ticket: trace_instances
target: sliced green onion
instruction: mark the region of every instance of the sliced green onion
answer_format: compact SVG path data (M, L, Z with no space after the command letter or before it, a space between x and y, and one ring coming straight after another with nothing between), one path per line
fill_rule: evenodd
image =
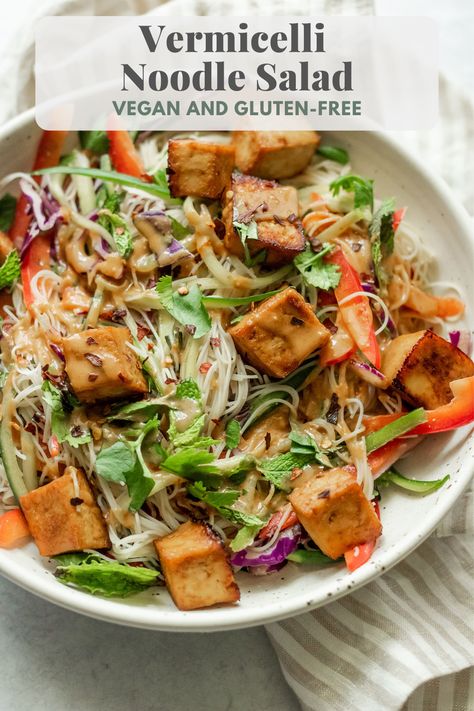
M171 198L160 186L153 182L149 183L123 173L112 171L106 171L99 168L86 168L61 165L34 171L30 174L35 175L51 175L58 174L87 176L88 177L116 183L124 186L138 189L166 200L170 204L182 204L181 200L177 198Z
M321 551L300 549L288 555L287 560L300 564L328 565L338 563L343 559L334 560L322 553Z
M447 475L441 479L427 481L411 479L406 477L399 473L396 469L392 468L386 472L376 480L377 487L393 484L412 492L424 494L432 492L440 488L451 478Z
M206 296L202 298L204 305L210 308L227 308L237 306L246 305L254 302L258 302L266 299L280 292L282 290L275 290L269 292L242 297L228 297Z
M342 148L332 146L328 146L320 146L317 150L317 154L318 154L328 159L339 163L343 166L349 162L349 156L346 150Z
M368 435L365 440L367 453L371 452L378 449L394 439L407 433L427 420L426 411L422 408L418 408L381 428L381 429Z

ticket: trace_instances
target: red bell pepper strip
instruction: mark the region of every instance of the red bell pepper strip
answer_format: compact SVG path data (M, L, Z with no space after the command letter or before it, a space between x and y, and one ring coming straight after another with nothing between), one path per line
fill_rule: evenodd
M41 138L33 166L33 170L38 170L58 165L61 154L62 148L68 132L62 131L45 131ZM13 223L10 229L9 234L16 248L20 249L28 229L32 216L27 211L29 203L25 195L22 194L18 200ZM40 184L41 177L37 175L34 179Z
M361 293L353 298L349 298L352 294L363 292L363 288L357 273L346 259L341 249L336 247L324 260L339 267L341 274L339 285L335 289L335 295L339 306L342 319L358 347L366 357L376 368L380 368L381 358L380 349L375 334L372 312L368 297Z
M435 409L426 411L426 422L419 425L409 432L410 435L424 435L450 431L474 422L474 376L450 382L450 386L454 396L450 402ZM395 421L407 413L396 413L364 418L365 433L373 432Z
M386 471L405 454L419 444L420 437L410 437L404 438L399 438L392 441L372 452L368 456L368 463L375 479Z
M331 365L344 361L354 354L356 350L356 345L348 332L344 326L339 312L338 312L335 324L337 328L336 332L330 334L330 338L322 348L320 352L319 363L321 367L325 367Z
M344 556L347 568L351 572L355 571L356 569L360 567L370 559L376 544L376 539L354 547L345 552ZM372 502L376 513L380 521L380 511L378 501Z
M28 309L33 303L34 299L31 289L31 282L33 278L40 270L48 268L50 264L51 230L40 234L32 240L31 244L27 251L23 257L21 267L21 278L23 286L23 298Z
M393 231L396 232L406 213L407 208L405 207L397 210L393 213L392 222Z
M275 512L270 518L268 522L260 531L258 535L258 539L265 539L270 538L276 531L283 516L287 511L287 507L284 507L280 510ZM282 531L298 523L298 519L296 514L292 508L283 525L282 525L280 529Z
M113 168L118 172L124 173L148 182L152 182L152 178L146 172L142 161L138 153L128 132L121 130L107 130L107 134L110 143L109 154Z

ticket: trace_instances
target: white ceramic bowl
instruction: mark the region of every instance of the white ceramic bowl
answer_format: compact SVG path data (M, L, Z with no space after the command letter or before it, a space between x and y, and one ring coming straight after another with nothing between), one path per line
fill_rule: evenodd
M469 427L457 432L428 438L403 462L402 471L415 478L437 478L449 473L451 480L442 489L428 496L412 495L396 488L384 491L382 505L384 532L370 561L350 575L342 565L319 569L289 564L277 574L260 578L244 573L237 575L242 597L239 605L188 612L177 611L166 591L160 588L123 600L103 599L69 588L58 582L40 557L33 543L15 551L0 550L0 571L8 578L24 588L54 603L90 616L121 624L150 629L174 631L211 631L246 627L292 616L334 600L369 582L409 554L429 535L456 501L469 481L473 469L474 429ZM355 172L375 179L376 195L395 196L398 205L408 205L409 220L417 227L425 242L439 256L440 278L452 280L464 290L469 308L465 324L472 328L474 324L474 282L471 275L474 262L474 240L468 216L443 183L405 153L391 140L379 134L354 132L334 134L334 142L348 148ZM2 176L14 170L30 170L40 133L31 110L11 122L0 131L0 163Z

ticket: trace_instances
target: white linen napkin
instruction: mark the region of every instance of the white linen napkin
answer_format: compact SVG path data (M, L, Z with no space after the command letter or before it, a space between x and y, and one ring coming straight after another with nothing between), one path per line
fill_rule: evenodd
M400 564L360 590L322 608L286 621L267 625L267 632L277 654L285 678L297 696L304 711L470 711L474 708L474 650L472 629L473 609L471 589L473 566L472 545L474 526L472 489L460 499L433 536ZM474 144L474 103L441 78L440 87L441 117L436 129L424 132L404 132L399 138L446 180L471 212L474 204L474 163L472 159ZM8 49L0 65L0 78L3 100L0 109L0 123L34 104L33 67L33 20L44 15L97 15L139 14L156 9L160 2L152 0L49 0L40 4L32 4L23 33ZM371 0L299 0L297 8L286 0L275 0L271 6L272 14L370 14L373 10ZM233 3L185 0L178 6L182 14L237 14ZM265 9L259 0L240 0L238 14L265 14Z

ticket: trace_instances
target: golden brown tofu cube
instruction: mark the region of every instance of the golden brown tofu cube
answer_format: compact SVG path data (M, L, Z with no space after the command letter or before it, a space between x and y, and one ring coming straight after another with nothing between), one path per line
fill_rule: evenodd
M83 472L72 467L68 467L60 478L28 493L20 498L20 503L32 535L38 547L40 554L44 556L54 556L65 552L80 551L86 549L101 549L110 547L110 541L103 516L93 496L91 488Z
M249 239L246 244L251 255L266 249L266 263L271 265L292 261L306 246L301 224L297 218L298 210L297 190L291 186L281 186L273 181L263 180L247 175L233 174L231 189L225 193L222 216L226 229L224 243L229 252L243 258L245 253L241 240L233 223L248 224L255 220L257 227L257 239Z
M3 263L8 255L14 248L13 242L8 235L1 231L0 232L0 263Z
M234 146L226 144L217 144L189 139L171 139L168 145L168 168L170 192L174 197L195 196L207 198L220 198L224 190L228 188L234 164Z
M361 487L356 481L354 473L343 468L335 468L316 475L301 486L294 489L289 498L299 520L316 545L329 557L337 559L349 549L375 539L380 535L382 529L381 524L370 501L365 496Z
M84 331L66 338L62 342L66 363L65 367L72 386L79 400L86 402L123 397L129 395L145 393L147 388L139 360L129 347L130 333L126 327L102 327Z
M289 178L303 171L311 160L320 140L319 135L314 131L268 131L264 132L254 131L237 131L232 134L236 152L236 166L244 173L249 173L263 178L278 179Z
M330 333L319 321L311 307L298 292L291 288L287 288L259 304L254 310L247 313L240 322L230 328L229 332L242 356L260 371L277 378L285 377L294 370L313 352L328 340Z
M382 371L389 380L393 388L400 392L403 399L415 406L433 409L448 403L454 397L449 384L454 380L474 376L474 363L466 354L446 340L432 331L427 330L400 336L394 339L383 352Z
M177 607L182 610L189 610L206 607L222 603L232 603L240 600L240 591L235 581L232 569L221 541L208 525L202 523L188 522L182 525L174 532L154 542L168 589Z

